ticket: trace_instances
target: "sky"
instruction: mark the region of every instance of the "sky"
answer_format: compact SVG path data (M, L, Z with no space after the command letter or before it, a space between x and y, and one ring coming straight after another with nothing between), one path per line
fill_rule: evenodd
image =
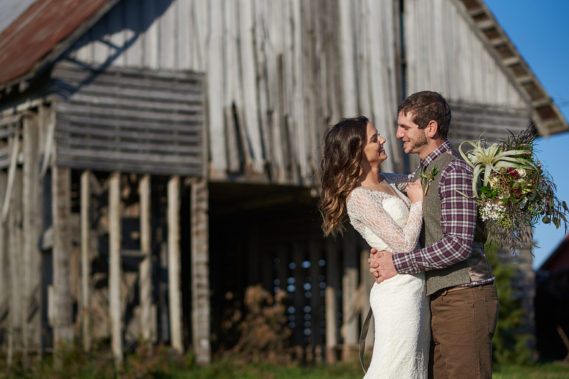
M569 14L569 1L565 0L484 0L496 19L564 116L569 121L569 27L566 22ZM537 143L537 156L556 183L558 198L569 202L569 132L545 138L538 138ZM561 242L565 236L564 228L557 229L552 225L538 224L534 230L534 239L539 246L533 250L534 258L533 267L537 270L547 258Z

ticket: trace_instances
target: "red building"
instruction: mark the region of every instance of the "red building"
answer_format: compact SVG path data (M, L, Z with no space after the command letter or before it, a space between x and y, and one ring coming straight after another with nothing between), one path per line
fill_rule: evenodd
M569 361L569 237L569 233L563 241L538 270L536 277L535 315L536 319L536 343L540 358Z

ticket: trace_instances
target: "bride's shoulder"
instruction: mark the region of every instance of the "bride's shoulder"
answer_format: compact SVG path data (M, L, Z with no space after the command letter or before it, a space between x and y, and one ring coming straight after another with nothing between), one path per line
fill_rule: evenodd
M359 186L357 186L349 193L346 199L346 202L349 203L352 199L356 199L360 198L365 190L363 187Z

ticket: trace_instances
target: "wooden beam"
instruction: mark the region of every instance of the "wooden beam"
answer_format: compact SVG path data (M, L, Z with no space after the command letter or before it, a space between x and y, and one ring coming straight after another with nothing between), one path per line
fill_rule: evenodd
M141 252L144 257L139 267L140 273L140 312L141 318L140 322L141 326L142 338L147 341L155 341L156 333L153 314L152 299L152 278L151 233L151 196L150 175L143 175L139 183L140 207L140 244Z
M10 287L10 278L9 255L7 245L8 235L6 231L6 223L0 219L0 315L9 315ZM9 318L0 317L0 337L3 341L7 341L9 330ZM7 174L2 170L0 170L0 199L3 199L5 194L7 183ZM7 346L2 346L0 347L4 348Z
M90 330L91 326L90 313L90 259L90 229L90 199L91 195L90 182L91 171L84 171L81 175L80 199L81 205L80 209L81 225L81 326L82 344L84 351L89 352L91 348L91 334Z
M295 267L294 268L294 287L295 287L293 303L295 310L295 321L294 319L295 326L293 330L293 343L297 351L301 352L300 348L304 345L304 308L305 300L303 284L304 277L303 272L302 263L304 259L304 246L299 242L294 242L292 246L292 256ZM303 358L301 354L297 357L302 360Z
M340 271L338 266L339 256L338 258L339 250L336 241L329 237L326 241L326 284L325 301L326 307L325 311L326 325L326 360L328 363L332 363L336 362L336 350L338 343L338 328L336 318L338 306L337 303L337 292L339 289L339 277Z
M72 247L71 224L71 170L54 166L52 168L52 195L53 239L53 301L49 301L53 307L50 312L53 316L54 345L56 351L71 343L73 339L73 328L72 309L73 301L71 291L70 275L71 267L70 262Z
M22 245L22 232L21 228L22 206L22 171L16 167L12 174L11 191L6 214L7 219L8 250L10 266L10 291L9 314L10 323L8 338L8 363L10 365L15 354L21 352L23 347L22 332L24 321L24 305L23 300L24 296L23 269L23 258L21 253ZM10 189L10 175L9 173L8 186ZM16 138L15 143L19 143Z
M361 280L360 287L362 287L361 320L361 325L363 325L366 317L370 308L369 294L374 283L373 277L369 270L369 265L368 261L369 255L369 250L367 246L360 248L360 264ZM371 349L374 339L374 326L373 321L370 325L366 338L366 346Z
M36 113L23 119L23 153L24 157L23 172L23 270L24 271L23 282L25 294L23 299L24 323L23 335L24 345L24 350L29 353L35 354L40 351L41 343L41 303L42 277L41 256L38 243L42 232L42 181L40 177L39 166L40 161L39 154L39 119Z
M196 356L196 360L198 364L208 364L211 362L210 339L210 313L209 290L209 259L208 206L208 188L206 179L197 179L191 186L191 230L192 252L192 265L191 269L192 277L192 333L193 349Z
M168 290L169 298L170 334L172 347L179 352L183 352L182 307L180 279L180 264L181 260L180 253L180 176L172 176L168 182Z
M120 185L120 172L114 172L110 175L109 184L109 250L110 254L109 271L109 310L111 322L111 338L112 352L117 366L122 365L123 356L122 343L122 306L120 297L121 273L121 261L120 257L121 241L121 216Z
M321 325L322 317L322 304L320 284L320 265L321 241L320 234L311 238L309 242L310 269L311 287L311 296L310 300L311 308L311 343L315 359L315 363L321 363L321 350L316 348L322 345Z
M359 257L353 231L349 230L344 233L343 244L344 267L343 276L343 290L342 294L343 310L343 323L342 327L343 335L343 343L342 360L349 361L354 358L358 344L358 319L357 314L353 308L353 300L356 296L358 284L358 275Z

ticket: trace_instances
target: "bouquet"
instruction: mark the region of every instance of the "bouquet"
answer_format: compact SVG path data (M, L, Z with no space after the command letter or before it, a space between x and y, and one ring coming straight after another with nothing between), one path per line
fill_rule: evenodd
M508 140L488 145L485 140L465 141L460 144L459 151L463 158L473 169L472 191L477 202L479 215L484 222L488 240L501 246L517 249L533 244L531 229L540 219L543 223L553 223L558 229L563 224L567 233L567 215L569 211L566 202L558 199L556 195L556 187L549 176L544 170L541 163L534 155L534 134L532 126L516 136L512 134ZM465 153L462 148L464 144L472 145L473 149Z

